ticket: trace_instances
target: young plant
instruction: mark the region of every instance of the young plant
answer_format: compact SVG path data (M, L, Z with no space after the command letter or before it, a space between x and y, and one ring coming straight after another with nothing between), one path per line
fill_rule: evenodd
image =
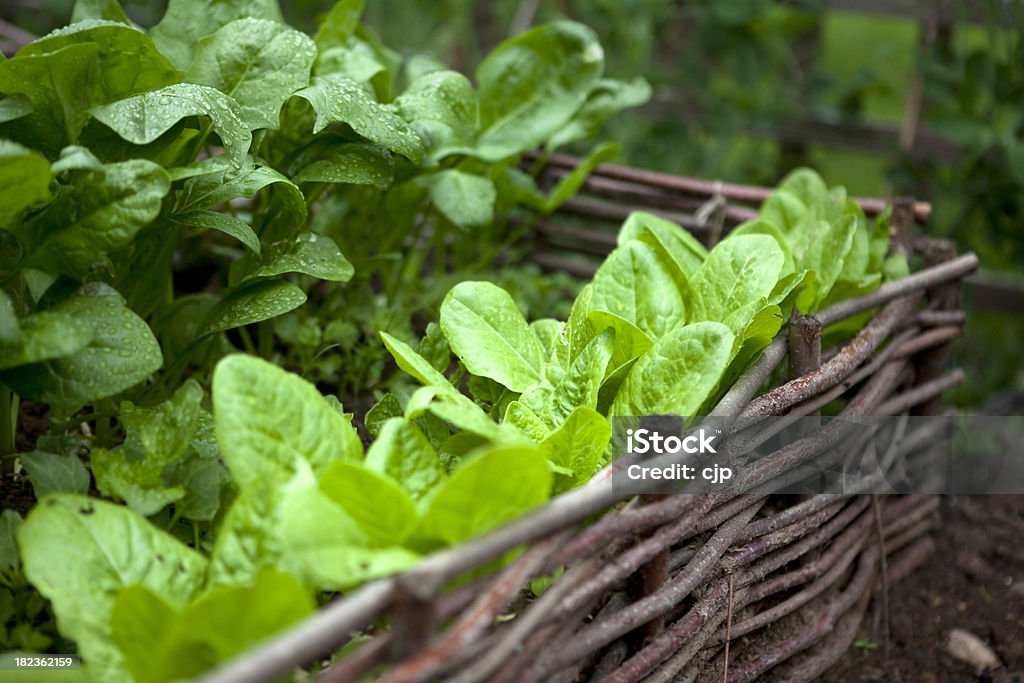
M487 282L464 282L452 288L441 306L439 329L459 364L453 382L464 382L476 401L502 427L513 426L547 451L558 491L585 481L610 458L610 417L667 414L689 417L705 415L769 344L794 309L809 314L836 301L871 291L885 278L901 277L907 267L903 254L889 255L888 217L884 213L870 228L862 210L839 187L829 189L815 172L804 169L789 175L765 202L758 218L736 228L710 252L681 227L649 214L633 213L621 227L618 244L577 298L566 322L548 319L528 323L508 293ZM447 351L429 361L388 335L382 335L398 365L425 386L408 398L405 411L424 409L423 391L435 396L451 384L443 374L451 361ZM487 429L468 418L471 404L461 397L465 410L456 414L450 404L427 402L426 409L460 429L488 439ZM828 329L833 335L848 332L849 322Z
M87 404L100 413L113 413L111 399L161 372L160 381L146 391L148 401L167 397L190 369L205 373L226 348L223 333L238 329L234 342L268 358L275 353L274 327L267 321L295 309L313 295L330 318L355 318L356 336L334 342L354 345L371 333L367 324L407 319L425 301L407 297L409 279L419 278L430 243L436 267L487 264L495 251L478 247L502 242L500 217L519 202L549 211L575 191L588 169L615 150L601 145L582 170L548 198L515 166L521 154L541 144L566 144L589 134L608 114L646 99L644 88L611 104L597 94L606 86L601 48L590 29L567 21L546 25L500 45L478 68L476 87L465 77L425 58L403 62L357 22L363 3L341 0L312 39L284 24L275 2L211 5L200 0L172 0L162 21L147 33L128 22L115 3L78 3L73 24L32 43L0 65L0 247L4 259L0 275L0 448L11 452L18 396L46 403L61 424ZM358 269L358 280L347 294L315 287L317 282L346 283ZM355 391L363 384L341 377L337 383Z
M345 590L369 579L410 567L425 553L479 535L548 500L552 478L544 451L494 424L469 401L469 405L506 445L476 447L449 470L434 444L449 439L417 418L390 418L367 453L337 401L321 395L310 383L250 355L231 355L217 365L213 387L214 428L223 459L239 491L209 543L188 543L156 527L143 516L163 503L153 491L140 491L126 507L78 494L55 493L42 500L16 532L25 576L52 603L62 635L77 642L90 680L117 683L121 681L168 681L197 675L307 615L314 608L313 592ZM124 452L103 455L112 462L111 482L120 482L117 464L141 443L182 437L190 414L200 415L190 388L140 419L141 433L131 432Z

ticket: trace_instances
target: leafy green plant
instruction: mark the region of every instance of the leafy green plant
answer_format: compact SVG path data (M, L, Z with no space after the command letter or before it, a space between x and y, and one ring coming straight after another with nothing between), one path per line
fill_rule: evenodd
M598 145L576 172L544 197L517 164L524 153L540 145L550 149L592 136L599 124L612 113L646 100L650 89L641 81L634 84L628 96L609 98L605 93L621 83L603 76L603 53L592 32L578 24L555 21L497 46L476 69L476 93L468 79L426 58L409 60L404 70L383 80L379 71L370 83L382 99L396 82L409 84L379 115L404 117L424 139L423 160L415 166L406 159L360 185L337 185L341 171L347 183L362 167L350 157L358 151L334 132L318 140L290 139L286 145L267 140L264 155L314 187L309 192L322 200L315 228L334 238L355 264L356 278L343 293L323 301L325 319L345 318L352 323L342 329L324 330L330 355L354 355L362 368L380 367L375 330L386 329L410 339L409 321L413 312L437 307L444 288L407 286L422 279L425 265L438 275L450 270L463 274L478 271L517 238L507 227L512 209L523 204L536 212L550 212L574 194L592 167L616 153L615 145ZM314 70L322 84L345 76L326 55L358 48L368 37L358 32L347 38L346 48L330 47ZM377 379L371 375L356 383L341 378L343 393L352 393ZM335 170L325 175L327 161L312 159L327 154ZM308 114L287 109L284 116ZM362 165L375 161L371 153Z
M451 362L446 350L429 360L387 334L381 334L399 366L424 386L406 399L405 416L427 410L477 438L494 438L493 425L479 420L482 409L503 427L513 426L546 449L557 477L556 491L584 482L610 457L610 417L669 413L691 417L705 414L778 333L783 322L795 308L808 315L833 302L870 292L886 278L902 277L908 268L904 255L890 254L887 215L870 224L842 187L829 188L812 170L797 170L763 204L759 217L738 227L710 251L680 227L650 214L632 213L620 230L618 244L577 298L566 322L546 318L528 323L508 293L487 282L464 282L452 288L440 308L440 330L459 363L451 382L444 374ZM477 401L475 406L451 386L464 382ZM849 323L830 327L831 334L842 334L851 327Z
M709 251L678 226L648 214L632 214L620 230L619 245L576 299L565 322L547 318L528 323L509 293L490 282L465 281L452 288L441 305L439 325L430 324L418 350L382 330L380 337L400 368L421 385L402 396L387 393L365 417L375 438L367 450L341 405L305 380L257 357L231 354L218 363L213 377L212 415L203 409L200 385L186 382L172 397L150 408L121 405L128 437L117 448L93 450L93 474L100 492L127 502L123 506L71 492L48 494L16 531L25 576L52 604L62 635L77 642L93 680L167 680L199 674L311 611L315 592L347 590L369 579L407 569L426 554L480 535L590 478L612 456L610 416L657 414L700 415L773 338L789 309L809 311L849 290L844 281L877 283L884 262L859 255L854 236L884 255L888 233L868 224L838 188L828 189L813 172L799 171L764 205L761 217L743 226ZM794 249L803 224L840 234L830 260ZM203 468L222 460L237 492L213 527L197 524L210 517L189 510L215 511L222 477ZM190 538L173 517L166 532L153 523L168 502L193 523Z
M11 648L44 650L55 642L45 595L65 637L76 641L96 680L171 680L201 672L312 610L312 590L338 590L407 566L427 551L474 536L548 498L551 477L544 454L527 440L460 451L461 464L440 452L449 428L434 416L386 421L366 458L350 418L304 381L253 358L229 357L214 375L212 416L203 389L217 360L237 345L269 359L289 333L282 316L312 299L321 318L349 325L339 343L382 350L372 333L384 318L358 316L377 307L404 325L414 310L430 307L429 295L401 302L407 279L421 276L429 252L437 277L481 268L509 238L503 220L519 205L550 212L576 191L591 167L615 152L614 146L598 146L585 165L546 197L516 165L524 151L580 140L628 100L607 101L601 48L588 28L565 21L541 27L495 49L477 71L477 84L431 60L401 60L358 23L361 2L339 2L313 39L283 24L275 2L227 4L177 0L148 33L129 23L115 3L78 2L74 24L34 42L0 65L0 448L12 452L19 398L45 403L53 428L16 461L41 502L22 526L20 558L11 539L21 516L5 510L10 561L8 617L29 618L8 633ZM468 517L461 514L481 486L494 487L493 504ZM510 460L521 463L528 487L506 481L502 472ZM365 378L354 371L334 377L334 387L360 388ZM531 276L515 275L530 297L551 299ZM394 503L392 516L369 515L380 500ZM420 461L405 462L407 444L417 447ZM321 283L345 284L355 277L347 294ZM200 612L209 629L190 627ZM240 619L248 628L220 628ZM124 505L88 497L91 491Z
M203 377L227 348L224 332L251 352L271 357L277 344L271 320L314 298L323 318L348 320L356 334L340 335L335 343L351 347L372 336L368 324L404 324L424 301L401 302L407 279L420 277L428 252L441 272L453 266L485 266L503 240L501 214L522 203L549 212L576 190L590 167L615 150L600 145L589 164L547 198L515 165L520 155L539 144L564 144L588 135L596 122L639 99L594 105L592 96L606 86L601 47L587 27L565 21L540 27L499 47L479 66L477 84L429 59L402 61L358 23L362 2L343 0L329 13L314 39L283 24L276 2L211 4L194 0L175 0L148 34L128 22L115 3L78 3L74 24L33 42L0 67L0 251L4 256L0 282L0 382L0 446L11 451L18 396L46 403L61 425L87 404L101 414L117 414L113 398L155 377L160 379L132 395L151 403L167 397L190 372ZM362 388L359 375L334 379L350 392ZM348 290L322 289L317 282L346 283L357 275Z
M862 651L866 656L869 652L878 648L878 644L870 639L859 639L853 643L853 647Z
M314 607L311 589L338 590L412 565L425 552L475 536L547 500L552 478L543 452L524 439L518 445L482 446L448 472L430 441L413 422L400 418L389 419L366 456L348 416L307 382L257 358L233 354L217 365L213 391L216 436L239 494L224 517L209 551L197 541L193 547L154 526L142 516L163 504L146 492L127 507L75 494L56 493L46 497L17 530L25 574L52 603L63 635L76 640L94 681L166 681L196 675L308 614ZM185 434L194 395L188 384L176 397L138 418L139 432L129 432L128 451L155 438L174 441ZM155 459L120 465L118 482L149 473ZM177 452L182 447L164 444L154 455ZM520 476L506 477L511 465Z

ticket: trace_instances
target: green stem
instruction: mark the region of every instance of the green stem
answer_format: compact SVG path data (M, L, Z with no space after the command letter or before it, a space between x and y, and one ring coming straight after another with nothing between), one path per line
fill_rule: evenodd
M183 165L189 164L197 160L200 152L204 150L207 140L212 129L212 124L208 123L202 123L193 148L190 155Z
M247 353L254 355L259 355L255 345L249 332L245 326L243 326L238 328L239 334Z
M192 350L197 346L194 341L180 354L177 357L161 374L159 378L145 393L146 397L158 396L161 391L167 386L173 384L172 378L177 377L178 371L184 367Z
M111 399L104 399L93 404L99 416L95 421L95 434L96 442L104 447L109 447L113 442L113 420L112 416L117 414L115 410Z
M313 214L311 210L313 206L320 198L328 187L329 183L318 183L312 184L311 182L312 188L305 195L307 207L310 215Z
M422 210L420 220L412 229L416 237L409 249L405 250L402 257L397 263L385 287L386 298L389 304L395 304L397 292L404 278L408 276L417 279L427 250L421 248L421 242L427 226L426 212Z
M15 436L17 421L16 416L17 398L13 391L0 383L0 456L15 452ZM13 473L14 459L4 459L2 466L2 475Z
M73 416L62 422L56 421L54 423L60 425L61 429L72 429L74 425L85 423L94 422L100 419L116 417L117 413L113 411L98 411L80 416Z
M259 334L258 341L259 346L258 348L260 357L266 360L272 360L274 345L274 334L272 321L268 320L258 323L258 330Z
M181 512L176 508L166 528L166 531L169 532L174 528L181 518Z
M443 231L435 229L433 233L433 237L435 250L435 273L437 277L441 277L445 274L447 257L445 239L445 235Z
M511 231L507 234L505 239L499 241L497 238L486 240L478 255L471 266L472 270L478 271L490 265L500 252L516 244L521 243L525 235L531 231L541 219L538 215L520 227Z

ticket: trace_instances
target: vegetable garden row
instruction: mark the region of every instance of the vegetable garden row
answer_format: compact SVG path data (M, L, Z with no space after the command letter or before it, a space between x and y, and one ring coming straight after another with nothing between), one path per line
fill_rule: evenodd
M163 21L147 32L130 24L114 2L78 2L72 25L30 44L0 68L0 435L7 478L32 486L32 511L4 509L0 551L8 617L5 650L80 652L89 681L150 681L188 679L221 666L213 680L265 680L338 656L326 679L351 680L372 670L391 680L535 680L576 675L634 681L656 670L720 677L718 651L732 639L754 634L730 680L747 680L819 644L799 671L820 671L849 641L888 554L886 582L906 573L925 553L934 504L913 496L877 503L864 496L766 499L757 486L792 471L842 435L827 431L745 473L739 495L620 500L607 482L613 456L611 418L636 415L733 416L748 428L764 416L835 410L845 415L898 414L931 402L960 377L943 375L942 345L960 331L954 283L977 266L973 256L954 258L950 244L912 238L915 206L859 202L806 169L792 173L772 192L672 179L604 165L616 147L599 144L581 161L552 154L556 148L590 139L606 118L649 97L647 83L606 78L601 49L590 29L567 21L540 26L495 48L470 80L425 57L402 58L359 23L361 2L339 1L313 39L284 25L274 2L216 4L173 0ZM826 614L813 628L781 630L781 642L755 640L765 624ZM31 434L21 417L41 406L49 426ZM596 269L585 253L607 253ZM541 275L530 259L563 275Z

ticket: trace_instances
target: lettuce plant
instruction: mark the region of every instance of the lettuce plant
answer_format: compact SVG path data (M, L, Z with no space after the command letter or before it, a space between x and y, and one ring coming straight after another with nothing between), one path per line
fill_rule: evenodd
M887 213L871 224L841 186L829 189L815 172L804 169L789 175L763 204L758 218L739 226L710 251L679 226L649 214L633 213L621 227L617 245L575 301L567 322L544 318L528 323L507 292L487 282L461 282L450 291L441 306L439 332L459 363L451 380L445 374L452 360L446 348L429 360L392 336L381 334L399 366L424 386L406 399L406 416L428 411L478 439L494 439L492 425L479 419L483 410L502 428L513 428L547 451L558 491L586 481L610 457L610 417L657 414L704 415L771 341L794 309L808 315L836 301L871 291L886 278L902 277L908 267L902 254L890 255ZM445 401L453 382L465 385L476 400L470 401L459 393L458 404ZM830 328L829 333L842 333L846 323ZM399 399L389 397L387 404L393 412Z
M213 383L213 430L238 494L208 541L178 539L145 519L153 492L128 499L128 507L70 492L46 496L17 531L25 575L52 604L62 634L78 643L90 681L167 681L196 676L311 612L314 591L349 589L365 580L409 567L426 552L474 537L546 501L553 479L543 450L493 423L480 411L479 420L490 423L496 443L484 443L447 468L434 445L439 433L418 427L415 418L391 418L367 453L338 401L323 397L311 384L259 358L232 354L218 364ZM195 438L196 423L205 421L190 389L139 418L141 433L130 432L126 451L159 439L170 445ZM122 463L112 476L122 476L132 467L111 454L102 457ZM167 445L159 454L177 451L179 446ZM159 431L145 432L161 420Z

